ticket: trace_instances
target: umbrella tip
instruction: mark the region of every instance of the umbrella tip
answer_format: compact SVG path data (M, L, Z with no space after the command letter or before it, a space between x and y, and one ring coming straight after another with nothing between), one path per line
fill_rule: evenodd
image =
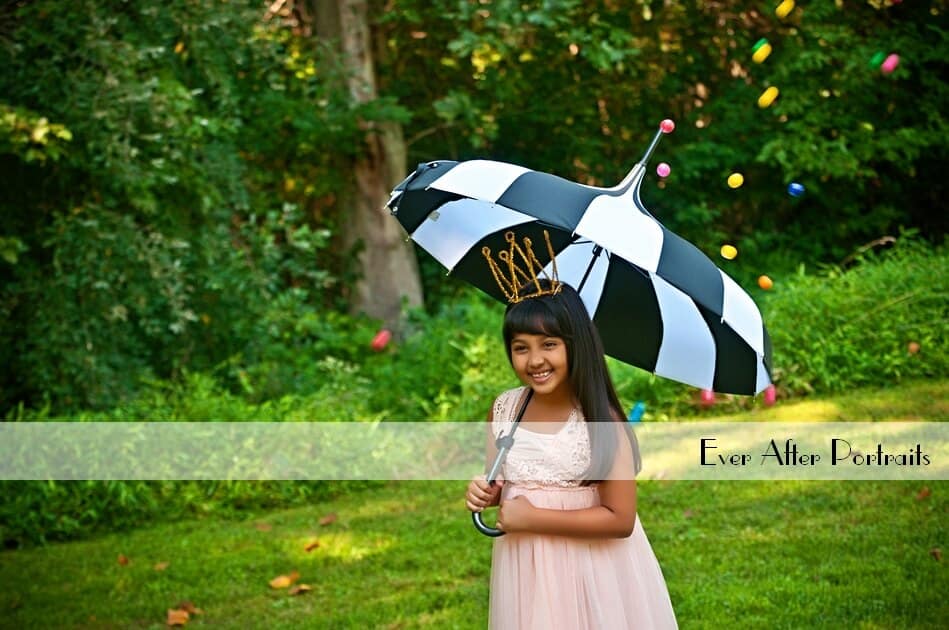
M675 128L675 122L671 119L666 119L662 120L659 126L660 130L665 134L671 133Z

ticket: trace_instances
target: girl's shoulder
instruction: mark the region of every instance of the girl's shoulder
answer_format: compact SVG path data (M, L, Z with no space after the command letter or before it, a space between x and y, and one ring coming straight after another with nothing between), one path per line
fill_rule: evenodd
M522 398L527 388L526 386L522 386L503 391L494 401L492 411L492 422L496 425L501 425L512 422L516 413L518 403Z

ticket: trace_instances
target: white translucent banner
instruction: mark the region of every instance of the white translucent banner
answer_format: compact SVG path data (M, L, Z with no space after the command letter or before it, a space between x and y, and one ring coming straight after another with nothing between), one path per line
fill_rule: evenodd
M163 480L465 480L484 472L488 425L483 422L299 422L283 423L261 422L12 422L0 423L0 480ZM643 466L637 479L700 480L936 480L949 478L949 422L761 422L755 423L659 422L633 424ZM520 439L524 431L544 434L552 454L563 450L555 442L566 439L559 426L531 423L517 430L509 457L522 457L529 445L537 458L537 439ZM615 476L632 478L632 473L622 472Z

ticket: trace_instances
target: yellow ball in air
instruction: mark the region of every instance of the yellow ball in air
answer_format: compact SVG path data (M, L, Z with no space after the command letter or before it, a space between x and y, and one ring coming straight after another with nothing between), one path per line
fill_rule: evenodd
M769 43L765 43L753 52L752 59L755 63L761 63L769 56L772 51L772 47Z
M743 185L744 179L742 174L738 173L732 173L727 179L727 183L730 188L736 189Z
M777 7L775 11L776 15L780 18L785 18L795 7L795 0L783 0Z
M779 89L773 86L766 89L761 95L758 100L758 106L761 108L766 108L770 106L779 95Z
M734 259L737 255L737 250L733 245L727 244L721 247L720 253L722 257L728 260Z

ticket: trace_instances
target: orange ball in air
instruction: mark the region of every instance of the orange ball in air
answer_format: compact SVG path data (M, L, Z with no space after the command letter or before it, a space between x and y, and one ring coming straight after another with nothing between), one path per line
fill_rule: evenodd
M757 281L760 288L764 290L770 290L773 286L773 281L766 275L760 275Z

